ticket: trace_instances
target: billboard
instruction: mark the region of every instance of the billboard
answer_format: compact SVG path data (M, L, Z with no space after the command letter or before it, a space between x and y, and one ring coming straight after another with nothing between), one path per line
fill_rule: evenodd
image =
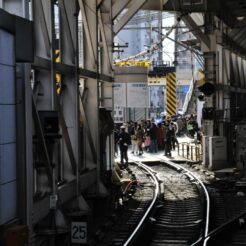
M148 97L148 90L147 83L143 82L139 82L135 83L114 83L114 107L138 108L145 108L149 106Z

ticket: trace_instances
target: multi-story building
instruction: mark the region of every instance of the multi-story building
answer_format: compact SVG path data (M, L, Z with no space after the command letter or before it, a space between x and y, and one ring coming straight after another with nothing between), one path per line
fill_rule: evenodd
M191 42L195 39L192 33L188 29L182 21L175 29L162 43L161 47L153 53L148 54L142 59L146 59L157 66L176 66L177 92L177 112L182 110L186 95L193 77L195 76L198 65L193 53L188 47L190 46L187 40ZM162 38L165 33L175 22L175 15L168 13L163 13L159 11L139 11L118 35L115 39L115 47L128 46L124 48L118 48L119 52L115 52L115 59L123 59L135 55L148 48ZM165 111L166 104L165 89L166 91L165 85L151 84L148 89L149 91L149 107L146 109L128 109L127 120L131 119L136 120L136 111L138 116L148 115L148 117L157 116L162 112ZM138 112L142 110L142 114Z

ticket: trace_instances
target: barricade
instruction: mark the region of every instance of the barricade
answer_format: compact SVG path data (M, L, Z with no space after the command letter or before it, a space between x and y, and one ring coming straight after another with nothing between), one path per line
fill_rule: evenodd
M182 157L192 161L196 161L198 162L202 160L201 154L202 156L201 149L202 151L201 144L195 143L181 142L180 144L179 142L178 154L179 156L183 156Z

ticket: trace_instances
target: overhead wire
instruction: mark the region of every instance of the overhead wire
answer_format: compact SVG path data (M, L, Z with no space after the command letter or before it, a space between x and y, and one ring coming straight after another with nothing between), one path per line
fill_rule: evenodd
M181 16L177 18L175 24L168 30L166 34L162 34L162 37L156 42L150 46L150 48L144 50L135 55L124 58L116 61L127 61L136 59L140 57L143 57L150 54L159 49L159 47L162 43L172 32L178 25L181 20L181 17L185 14L181 14Z
M174 42L176 42L184 47L188 49L195 54L195 57L201 67L203 67L204 62L203 61L200 54L195 50L192 48L175 40L170 38L169 36L172 32L179 24L181 20L182 16L186 15L188 13L182 13L176 20L175 24L169 28L169 29L166 34L162 34L162 38L150 46L151 47L147 49L138 53L138 54L121 59L117 59L117 61L127 61L136 59L139 57L143 57L146 55L148 55L159 49L159 47L166 38ZM95 12L86 2L85 5L95 14L96 14L96 10ZM190 30L184 33L192 32L194 30ZM120 37L118 37L120 40L124 42ZM109 26L105 25L105 27L110 28Z

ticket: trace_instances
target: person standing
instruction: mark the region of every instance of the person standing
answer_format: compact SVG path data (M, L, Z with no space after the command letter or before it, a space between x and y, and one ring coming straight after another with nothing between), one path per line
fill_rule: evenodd
M142 145L144 141L145 134L143 129L142 128L141 124L139 124L137 130L136 135L138 144L139 154L140 155L142 155L143 154L143 150Z
M130 134L125 131L125 127L124 125L120 127L121 131L118 137L119 146L120 150L121 166L127 168L128 166L128 152L127 154L128 149L128 145L132 144L131 143ZM125 164L124 162L125 159Z
M152 123L152 126L151 126L149 134L150 134L150 152L155 153L157 153L158 149L157 144L157 137L158 131L157 127L155 123Z
M165 133L165 154L163 155L171 157L171 150L172 146L171 145L171 141L173 133L173 131L170 121L168 121L166 122Z
M178 128L177 126L178 130L177 135L178 136L180 137L183 133L183 128L184 126L183 121L180 116L179 116L177 120L177 124Z
M171 140L172 150L175 150L175 146L176 144L178 148L179 146L179 145L176 135L178 131L178 126L176 122L171 122L171 132L172 130L171 135Z
M136 123L135 121L134 126L131 127L130 138L131 136L132 151L131 153L133 154L135 153L137 154L139 149L138 146L137 138L136 134L137 130L137 121Z
M149 134L151 126L150 121L147 121L146 124L144 132L145 130L145 141L144 145L145 143L145 148L146 152L149 152L150 148L150 141L151 143L150 139L150 135Z
M120 130L118 126L116 125L115 124L114 131L114 142L115 146L114 144L115 152L115 157L119 156L118 155L118 148L119 136Z
M164 148L164 130L161 123L158 124L157 140L158 150L163 150Z

